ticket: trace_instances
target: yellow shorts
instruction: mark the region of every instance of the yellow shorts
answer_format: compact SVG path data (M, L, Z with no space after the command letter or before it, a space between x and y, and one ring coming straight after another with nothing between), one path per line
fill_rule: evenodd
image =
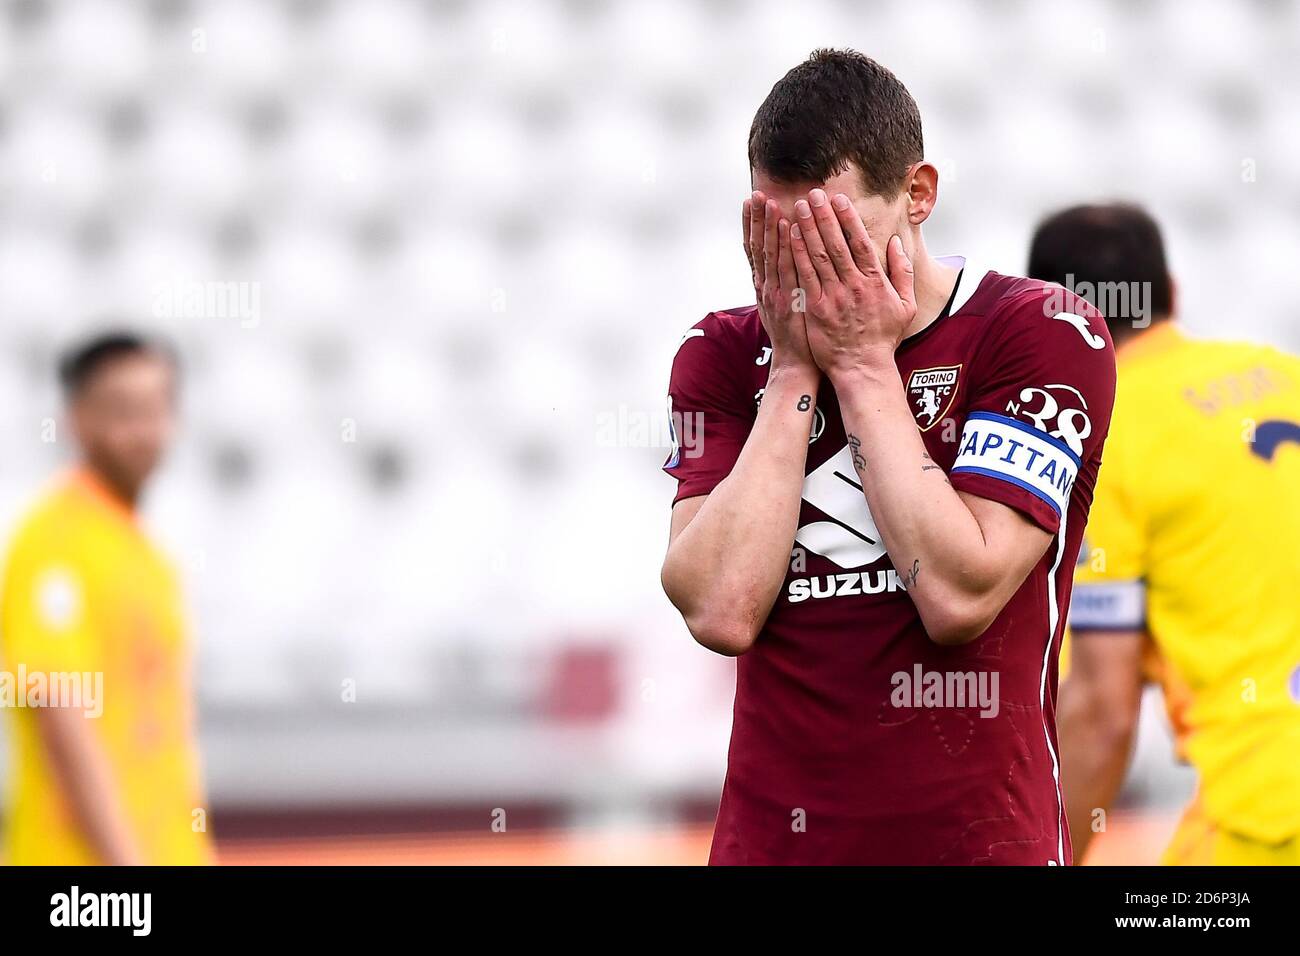
M1221 828L1205 816L1199 800L1195 798L1188 806L1162 859L1163 865L1180 866L1300 866L1300 838L1293 838L1281 844L1266 844Z

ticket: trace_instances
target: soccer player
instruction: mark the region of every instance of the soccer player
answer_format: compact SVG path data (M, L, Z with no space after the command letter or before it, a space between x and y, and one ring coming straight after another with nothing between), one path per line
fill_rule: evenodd
M97 337L68 354L60 367L69 423L81 456L70 474L58 478L21 523L9 551L0 598L0 655L10 675L22 675L20 695L38 687L76 687L79 694L30 700L9 709L14 745L4 851L9 864L183 864L209 862L210 852L191 713L190 650L174 571L139 524L135 507L173 432L176 367L165 348L128 333Z
M711 313L685 334L672 367L670 401L674 423L701 428L690 451L676 450L664 467L678 481L662 583L699 644L738 659L732 740L710 861L719 864L1069 864L1071 854L1059 787L1054 710L1058 641L1114 394L1113 350L1104 322L1092 307L1056 286L992 272L965 258L933 258L921 234L938 196L938 172L924 157L919 109L903 85L884 67L855 52L822 50L781 78L757 111L748 141L753 193L743 204L742 229L758 304Z
M1081 854L1124 780L1145 677L1161 683L1180 754L1197 768L1200 788L1165 855L1165 862L1183 864L1300 864L1300 557L1300 360L1264 346L1190 339L1175 324L1176 298L1157 225L1145 211L1125 204L1069 208L1043 221L1033 238L1029 270L1036 277L1066 283L1101 300L1117 347L1119 378L1113 424L1070 612L1071 668L1060 693L1063 773L1072 833Z

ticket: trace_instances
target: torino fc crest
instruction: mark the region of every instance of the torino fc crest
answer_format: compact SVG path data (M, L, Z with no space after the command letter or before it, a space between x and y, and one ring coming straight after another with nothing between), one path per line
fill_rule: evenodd
M918 425L923 432L927 431L942 419L950 409L957 391L960 369L960 365L914 370L908 381L908 396Z

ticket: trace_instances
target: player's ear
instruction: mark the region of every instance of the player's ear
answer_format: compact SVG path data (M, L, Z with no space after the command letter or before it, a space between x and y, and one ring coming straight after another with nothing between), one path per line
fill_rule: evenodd
M934 165L924 160L910 166L905 178L905 187L907 195L907 210L908 222L913 226L919 225L926 221L931 213L937 199L938 171Z
M86 425L84 408L74 396L65 406L62 417L61 425L72 438L77 447L84 450L85 446L87 429Z

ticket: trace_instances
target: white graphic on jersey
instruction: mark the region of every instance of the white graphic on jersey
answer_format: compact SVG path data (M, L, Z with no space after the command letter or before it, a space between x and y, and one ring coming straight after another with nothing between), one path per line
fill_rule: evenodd
M663 468L675 468L680 464L681 456L681 444L675 424L672 395L667 395L667 410L669 434L671 446L670 455Z
M1106 342L1102 337L1091 331L1088 318L1071 312L1060 312L1051 317L1055 319L1065 321L1074 327L1080 334L1087 345L1094 350L1104 350Z
M678 349L687 341L694 337L703 337L705 333L704 329L693 328L686 331L679 340Z
M1092 429L1091 421L1085 410L1089 407L1085 398L1075 387L1062 384L1051 384L1043 388L1027 387L1021 390L1018 401L1009 401L1005 410L1010 414L1024 416L1040 430L1066 443L1076 455L1082 457L1083 440L1090 436ZM1062 405L1062 399L1052 393L1057 390L1064 390L1076 397L1083 409ZM1031 404L1035 407L1026 407L1020 403Z
M813 421L811 428L809 443L812 444L820 438L824 431L826 422L824 414L819 407L815 407Z
M886 550L869 508L852 462L850 450L846 444L839 453L807 475L803 484L802 498L825 514L829 520L811 522L797 529L795 539L798 544L846 569L859 568L872 563L885 555Z
M52 632L63 632L70 628L77 618L82 605L82 591L77 578L70 570L56 566L43 572L36 581L36 606L42 624Z
M762 353L755 361L755 366L762 366L768 364L770 361L774 350L770 347L762 347Z

